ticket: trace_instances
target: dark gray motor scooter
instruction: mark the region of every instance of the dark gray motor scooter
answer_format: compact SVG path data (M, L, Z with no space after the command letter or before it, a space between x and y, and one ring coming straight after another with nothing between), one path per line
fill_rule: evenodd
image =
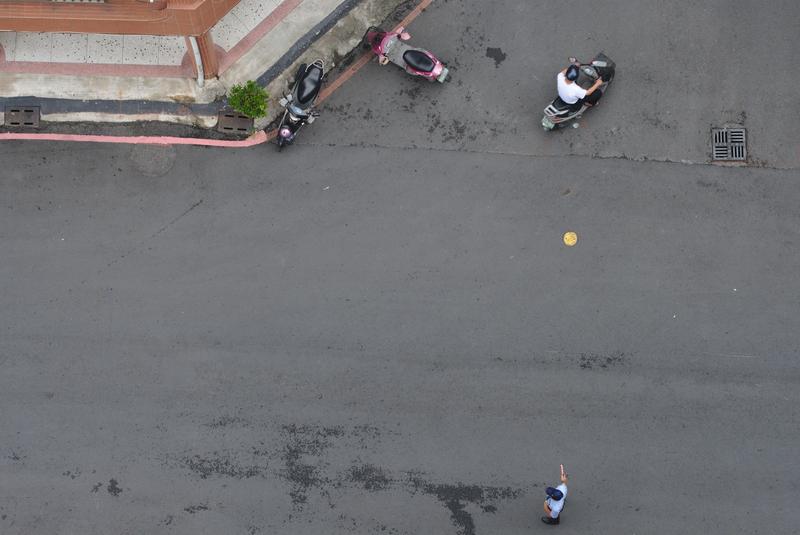
M303 64L299 66L291 92L280 99L279 103L285 110L279 126L276 141L279 151L285 146L290 144L294 141L299 130L306 124L311 124L319 114L313 107L320 90L324 75L324 63L320 58L309 65Z
M541 124L546 131L565 126L570 121L580 119L583 113L598 102L602 97L615 76L615 63L601 51L589 64L579 64L575 58L570 58L571 62L579 67L579 76L575 82L584 89L588 89L594 84L598 77L602 78L604 82L593 94L575 104L567 104L557 96L545 109Z

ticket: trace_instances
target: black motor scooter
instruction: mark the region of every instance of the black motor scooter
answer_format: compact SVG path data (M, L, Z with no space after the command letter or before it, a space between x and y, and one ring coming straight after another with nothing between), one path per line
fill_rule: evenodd
M598 89L589 96L575 104L569 104L565 102L558 96L544 109L544 115L541 123L543 128L548 131L566 125L569 121L579 119L586 110L597 103L604 94L614 77L615 73L615 63L601 51L589 64L579 64L575 58L570 58L571 63L579 67L579 78L574 82L584 89L589 89L599 77L604 81Z
M278 128L276 141L279 151L285 146L291 144L295 139L300 129L306 124L311 124L319 114L313 107L320 90L324 73L324 62L319 59L308 65L304 63L300 65L296 74L294 84L290 93L279 100L279 103L285 110Z

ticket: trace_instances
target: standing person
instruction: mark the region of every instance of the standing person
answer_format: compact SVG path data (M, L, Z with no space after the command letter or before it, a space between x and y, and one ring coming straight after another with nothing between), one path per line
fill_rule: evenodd
M567 488L568 478L564 470L563 463L560 466L560 478L561 484L555 488L551 487L547 487L545 491L548 497L544 502L544 511L547 515L540 518L545 524L556 525L560 523L559 517L563 509L568 490Z

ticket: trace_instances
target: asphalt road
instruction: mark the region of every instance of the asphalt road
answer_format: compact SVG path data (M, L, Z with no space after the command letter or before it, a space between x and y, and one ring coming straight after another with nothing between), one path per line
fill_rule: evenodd
M523 533L548 529L538 521L544 485L554 482L562 461L572 475L570 498L559 530L564 533L797 532L798 284L799 192L789 172L578 158L537 158L438 151L297 146L280 158L261 148L238 152L192 149L58 145L43 158L30 145L4 144L3 161L28 161L2 178L2 375L0 379L3 533L374 533ZM578 245L568 249L560 239L567 229L579 233Z
M797 49L800 4L792 1L718 0L695 2L688 0L609 0L601 3L584 0L491 2L480 0L437 0L411 25L412 43L427 47L452 67L452 81L444 86L410 79L397 67L372 64L340 90L324 111L337 119L318 122L314 138L352 144L485 151L533 155L575 155L701 163L710 162L712 127L738 125L746 127L752 166L800 168L800 102L797 97L800 76L792 61ZM600 50L617 62L617 75L600 105L585 116L578 129L545 135L539 127L543 109L555 96L555 74L566 66L569 55L588 61Z
M18 143L0 144L0 533L5 534L526 534L553 531L566 534L800 533L798 440L800 200L796 169L771 169L796 166L796 123L768 121L761 112L779 113L750 92L735 93L716 110L746 111L754 159L743 169L650 160L704 161L713 97L688 84L699 120L676 105L682 98L665 90L664 129L644 122L645 86L663 87L626 66L603 104L576 128L547 137L536 129L540 110L553 88L542 72L555 72L564 56L600 47L642 65L671 38L680 67L697 74L709 65L667 22L688 21L720 42L727 33L701 24L755 9L755 2L709 12L683 3L612 6L625 18L600 10L575 24L598 29L587 41L530 29L552 26L565 12L584 13L585 5L565 3L562 8L441 1L413 24L414 39L432 43L440 31L442 57L458 57L453 82L443 87L421 84L370 64L328 101L321 117L282 155L269 146L243 150ZM774 56L761 49L755 30L768 23L776 36L790 27L794 4L774 3L734 27L752 43L747 72L766 73ZM570 492L560 527L539 523L545 486L557 482L559 462L570 472ZM772 96L789 107L791 74ZM566 230L579 234L574 248L561 242ZM486 47L499 47L507 59L486 58ZM645 31L635 20L662 20ZM617 138L598 135L617 127ZM500 85L491 73L510 77Z

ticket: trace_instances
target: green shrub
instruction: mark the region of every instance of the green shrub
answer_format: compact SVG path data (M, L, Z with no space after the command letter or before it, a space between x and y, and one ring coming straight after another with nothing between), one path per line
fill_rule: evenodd
M269 96L265 89L257 84L252 79L243 84L236 84L230 90L228 101L230 106L241 113L255 119L266 116L267 108L267 101Z

